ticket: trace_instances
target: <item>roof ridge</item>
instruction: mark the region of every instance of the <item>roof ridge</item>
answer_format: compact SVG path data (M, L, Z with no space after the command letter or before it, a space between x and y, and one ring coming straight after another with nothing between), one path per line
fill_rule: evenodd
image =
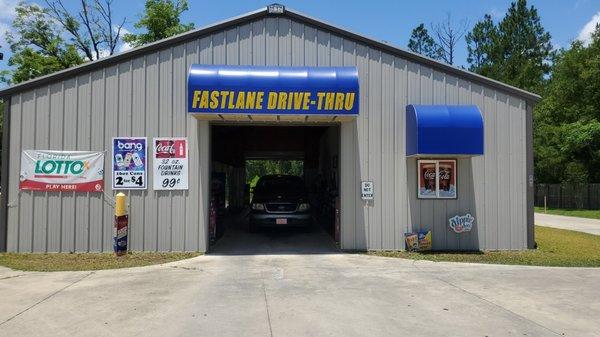
M10 86L0 90L0 97L8 96L18 92L26 90L57 80L76 75L85 71L92 71L105 65L128 59L133 57L187 40L197 36L202 36L217 30L242 22L267 16L281 17L286 16L336 33L346 37L360 41L393 54L413 61L418 63L427 65L458 76L465 77L475 82L493 87L516 95L529 101L536 102L542 99L539 95L481 75L424 56L393 45L389 43L358 34L346 29L309 16L297 11L278 4L272 4L267 6L199 28L135 48L130 50L76 66ZM273 6L282 6L273 11Z

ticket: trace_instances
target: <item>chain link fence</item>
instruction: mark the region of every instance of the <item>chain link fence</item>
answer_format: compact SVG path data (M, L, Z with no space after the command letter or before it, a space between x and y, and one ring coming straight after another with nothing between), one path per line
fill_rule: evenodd
M534 202L535 206L542 207L545 205L549 208L580 209L600 209L600 183L582 184L576 184L565 183L561 184L537 184L535 187L535 198Z

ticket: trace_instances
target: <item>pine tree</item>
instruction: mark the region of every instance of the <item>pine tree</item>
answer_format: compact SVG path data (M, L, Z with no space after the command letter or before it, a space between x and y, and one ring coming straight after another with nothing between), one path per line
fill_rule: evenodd
M187 0L146 0L144 13L138 22L133 25L137 29L145 29L146 32L138 34L125 34L124 41L136 47L159 40L172 36L186 32L194 28L194 23L182 24L180 17L182 13L188 10L188 4Z
M473 29L466 37L469 53L469 59L470 69L484 75L529 91L541 92L551 68L551 64L554 54L550 35L541 24L537 10L533 6L528 7L526 0L518 0L511 4L506 15L497 25L493 23L489 15L475 25Z
M465 38L467 45L468 54L467 61L470 65L469 70L476 72L485 76L489 76L490 68L493 65L492 60L498 58L499 51L498 30L489 14L486 14L483 20L475 24L471 32L468 33Z
M429 34L423 23L412 30L411 36L409 40L408 47L413 52L429 57L433 59L439 59L441 55L439 46L436 44L434 40Z

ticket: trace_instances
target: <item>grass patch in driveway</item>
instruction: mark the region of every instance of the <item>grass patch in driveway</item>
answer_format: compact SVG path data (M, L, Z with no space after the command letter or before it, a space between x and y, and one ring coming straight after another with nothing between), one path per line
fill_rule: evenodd
M372 255L403 258L417 260L481 263L498 264L575 267L600 267L600 236L586 233L547 227L535 226L535 236L538 246L537 250L511 251L460 252L421 252L385 251L369 252Z
M595 219L600 219L600 210L596 210L574 209L568 209L548 208L546 214L557 215L586 218ZM544 213L544 207L535 207L535 213Z
M163 253L143 252L136 252L117 257L112 253L4 253L0 254L0 266L3 266L18 270L27 271L80 271L93 270L114 269L143 266L159 264L190 258L200 255L200 253L181 253L167 252Z

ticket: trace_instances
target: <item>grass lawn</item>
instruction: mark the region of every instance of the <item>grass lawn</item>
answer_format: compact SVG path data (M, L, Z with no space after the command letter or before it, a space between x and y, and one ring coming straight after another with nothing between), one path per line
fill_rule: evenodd
M93 270L112 269L143 266L165 263L194 257L200 255L200 253L130 253L124 256L117 257L112 253L50 253L46 254L40 253L2 253L0 256L0 265L14 269L26 271L76 271Z
M582 267L600 267L600 236L584 233L547 227L535 226L535 236L538 246L537 250L513 251L460 252L410 252L372 252L368 254L390 257L395 257L418 260L461 262L524 265Z
M600 219L600 210L594 210L572 209L563 209L547 208L547 214L561 215L568 216L587 218L596 219ZM540 213L544 213L544 207L535 207L535 212Z

